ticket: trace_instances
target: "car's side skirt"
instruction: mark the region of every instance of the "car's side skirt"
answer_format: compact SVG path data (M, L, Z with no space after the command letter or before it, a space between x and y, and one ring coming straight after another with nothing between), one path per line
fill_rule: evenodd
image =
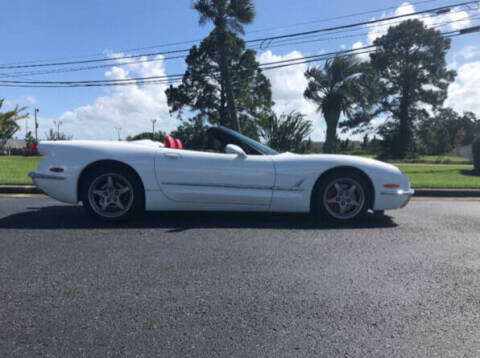
M198 187L221 188L243 189L258 190L263 190L286 191L302 191L305 190L296 185L291 187L269 186L252 185L230 184L219 184L199 183L177 182L163 182L162 185L175 186L189 186Z

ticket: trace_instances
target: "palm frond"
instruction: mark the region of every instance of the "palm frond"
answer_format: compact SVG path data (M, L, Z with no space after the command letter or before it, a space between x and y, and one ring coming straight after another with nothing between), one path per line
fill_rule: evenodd
M227 15L232 18L235 18L239 23L244 24L248 24L252 23L256 15L255 6L252 0L231 0L229 5L227 8Z
M202 26L203 25L210 20L210 21L214 21L217 15L216 9L214 5L211 0L198 0L195 4L194 2L193 8L199 12L201 16L200 17L199 22Z

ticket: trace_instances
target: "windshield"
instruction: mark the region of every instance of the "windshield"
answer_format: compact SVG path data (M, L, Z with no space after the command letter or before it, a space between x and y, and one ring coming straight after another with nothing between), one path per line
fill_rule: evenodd
M220 127L219 127L222 131L226 132L232 136L252 147L263 154L270 155L275 155L279 154L279 153L271 148L256 141L237 132L222 126Z

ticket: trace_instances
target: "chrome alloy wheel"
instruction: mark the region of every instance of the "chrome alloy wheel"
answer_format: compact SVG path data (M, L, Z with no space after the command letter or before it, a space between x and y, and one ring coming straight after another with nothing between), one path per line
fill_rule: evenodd
M360 213L365 203L365 193L363 188L356 180L349 178L336 178L326 186L326 189L323 194L323 204L328 213L335 218L341 220L345 220L352 219Z
M131 183L124 177L118 174L111 173L109 174L104 174L96 178L91 184L88 190L88 200L93 210L100 216L108 218L117 218L127 213L133 205L134 199L134 192Z

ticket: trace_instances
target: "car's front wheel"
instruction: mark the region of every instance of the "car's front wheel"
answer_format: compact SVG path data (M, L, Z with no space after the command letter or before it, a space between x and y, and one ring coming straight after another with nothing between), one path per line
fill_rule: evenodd
M318 184L314 193L313 203L316 214L336 222L349 222L354 221L362 217L368 210L370 195L368 183L364 177L353 171L344 170L332 173L323 178Z
M142 212L144 208L144 196L142 186L138 178L129 170L120 166L109 166L99 169L93 170L84 178L81 189L82 201L87 212L94 217L106 221L119 221L127 219Z

